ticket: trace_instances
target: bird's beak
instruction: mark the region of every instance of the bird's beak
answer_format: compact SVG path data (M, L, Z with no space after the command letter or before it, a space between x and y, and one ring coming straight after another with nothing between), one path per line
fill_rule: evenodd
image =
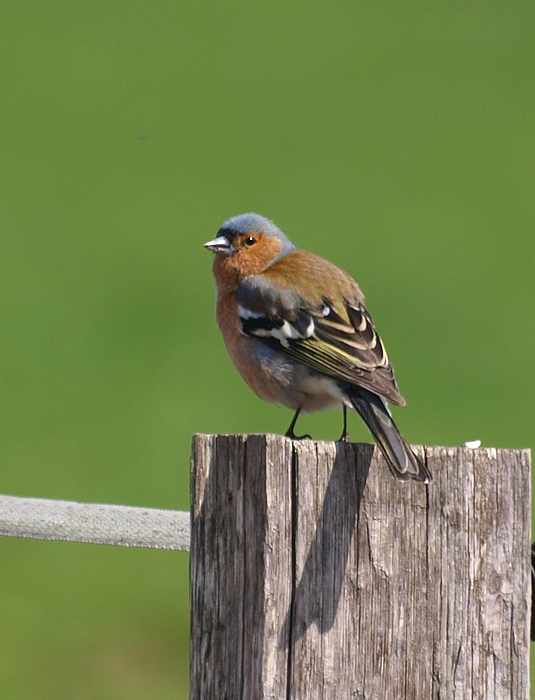
M204 247L216 253L222 253L226 255L230 255L231 251L231 246L229 240L224 236L220 236L204 244Z

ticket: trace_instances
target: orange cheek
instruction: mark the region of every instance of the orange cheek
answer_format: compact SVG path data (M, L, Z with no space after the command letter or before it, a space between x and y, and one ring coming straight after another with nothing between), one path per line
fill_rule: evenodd
M282 248L281 242L275 238L266 238L264 237L259 239L255 245L251 247L242 247L232 258L234 264L239 271L245 276L261 273L270 266L279 254Z
M249 276L263 272L270 266L280 253L283 244L277 239L272 239L265 237L261 237L254 246L248 247L242 246L235 254L228 256L216 254L213 265L213 273L219 289L224 290L234 290L242 280Z

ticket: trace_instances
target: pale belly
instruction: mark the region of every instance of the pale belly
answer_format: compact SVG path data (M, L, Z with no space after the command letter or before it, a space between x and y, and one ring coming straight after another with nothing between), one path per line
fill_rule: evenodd
M268 402L278 403L296 410L300 408L305 412L321 411L347 403L347 399L335 380L319 373L254 339L244 337L233 348L234 352L229 353L237 369L250 388L262 399Z

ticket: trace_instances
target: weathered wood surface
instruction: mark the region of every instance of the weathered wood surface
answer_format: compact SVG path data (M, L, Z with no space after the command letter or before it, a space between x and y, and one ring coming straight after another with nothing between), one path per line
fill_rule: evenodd
M530 451L428 447L419 449L434 475L432 484L401 483L392 477L379 452L369 445L292 440L274 435L194 436L192 457L191 632L191 700L529 700L528 653L530 522Z

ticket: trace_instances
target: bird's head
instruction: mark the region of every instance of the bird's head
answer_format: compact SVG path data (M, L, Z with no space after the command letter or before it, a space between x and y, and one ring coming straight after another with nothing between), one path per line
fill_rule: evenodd
M206 248L214 252L218 257L223 256L227 258L227 264L245 275L258 274L296 248L284 233L270 220L256 213L248 213L231 218L224 222L219 230L216 238L204 244Z

